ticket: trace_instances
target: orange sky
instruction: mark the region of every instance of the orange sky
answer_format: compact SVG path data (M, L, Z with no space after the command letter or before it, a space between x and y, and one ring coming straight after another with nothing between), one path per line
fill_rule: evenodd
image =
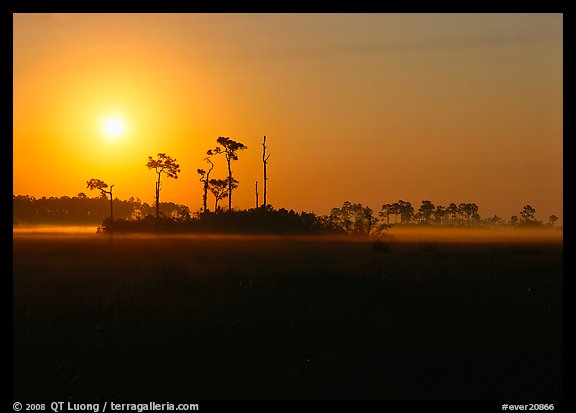
M182 171L178 180L165 180L160 200L187 204L193 211L201 208L202 192L196 169L204 167L203 156L219 136L228 136L249 146L232 168L240 184L233 198L235 208L253 207L255 180L262 185L261 140L267 134L270 156L268 200L274 207L326 213L346 200L363 203L379 211L382 204L404 199L418 207L424 198L439 204L476 202L483 218L496 214L507 219L529 202L536 210L536 217L545 221L551 213L562 218L562 59L562 14L136 14L14 14L14 162L13 193L46 196L89 194L85 181L96 177L114 185L114 195L124 200L132 196L153 204L155 175L145 167L148 155L164 152L178 160ZM114 142L104 137L99 124L110 113L118 114L126 121L126 134ZM224 159L218 159L212 178L225 178Z

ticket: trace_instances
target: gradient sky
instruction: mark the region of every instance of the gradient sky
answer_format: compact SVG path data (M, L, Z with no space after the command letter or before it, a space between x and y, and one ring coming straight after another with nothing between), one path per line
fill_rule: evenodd
M483 218L497 214L506 219L531 203L539 219L547 220L550 213L562 217L563 19L559 14L15 14L13 34L14 102L13 193L42 197L88 193L86 181L95 177L115 185L113 194L123 200L133 196L153 205L155 173L145 167L148 155L164 152L178 160L182 171L178 180L165 180L161 200L185 204L197 211L202 205L202 189L196 169L204 167L203 156L220 135L230 137L249 146L232 168L240 184L233 197L235 208L249 208L255 204L254 183L262 184L261 144L264 133L268 137L269 166L268 201L276 207L325 214L346 200L363 203L379 211L382 204L406 199L417 208L424 198L439 204L475 202ZM116 141L105 139L100 128L102 119L113 112L121 115L127 123L126 135ZM226 177L224 158L218 160L212 178Z

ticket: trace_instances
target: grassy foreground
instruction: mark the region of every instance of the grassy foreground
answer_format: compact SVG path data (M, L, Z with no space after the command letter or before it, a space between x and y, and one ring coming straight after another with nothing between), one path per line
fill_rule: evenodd
M13 396L15 400L36 399L261 399L278 398L353 399L506 399L555 400L563 398L562 244L506 244L392 243L387 245L317 238L241 237L202 237L23 237L13 238L14 315Z

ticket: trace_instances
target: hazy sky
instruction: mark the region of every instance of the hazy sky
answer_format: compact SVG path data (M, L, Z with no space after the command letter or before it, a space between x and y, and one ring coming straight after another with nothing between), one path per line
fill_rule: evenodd
M382 204L406 199L417 209L424 198L439 204L475 202L483 218L496 214L507 219L529 202L536 210L536 217L546 220L551 213L562 217L562 108L563 23L561 14L64 14L14 14L14 194L57 196L87 193L86 181L96 177L114 185L114 195L124 200L132 196L153 204L155 173L145 167L148 155L164 152L178 160L182 171L178 180L165 180L160 200L186 204L194 211L202 206L202 189L196 169L204 167L203 156L220 135L230 137L249 146L232 168L240 184L233 198L235 208L250 208L255 204L254 183L262 184L261 144L264 133L268 137L269 173L268 201L276 207L326 213L346 200L366 204L378 212ZM126 122L125 135L110 141L102 132L101 121L114 113ZM224 178L227 171L222 157L211 177Z

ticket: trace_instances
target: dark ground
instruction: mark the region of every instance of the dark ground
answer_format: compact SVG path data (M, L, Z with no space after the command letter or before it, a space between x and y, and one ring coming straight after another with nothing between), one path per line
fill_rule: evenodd
M13 245L14 313L13 397L17 400L116 399L351 399L435 399L558 400L563 398L563 356L562 245L508 244L459 245L411 243L373 249L371 243L272 238L217 239L213 238L113 239L104 236L80 238L15 237Z

